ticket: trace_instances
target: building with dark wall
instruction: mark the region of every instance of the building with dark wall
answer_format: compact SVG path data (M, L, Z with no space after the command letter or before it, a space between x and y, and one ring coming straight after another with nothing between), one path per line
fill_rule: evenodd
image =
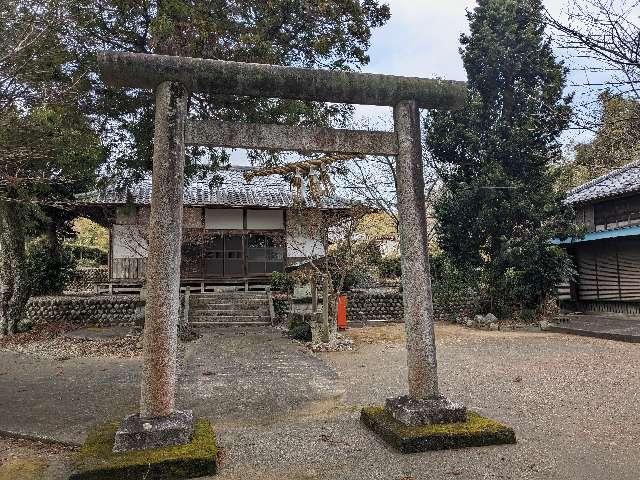
M640 314L640 161L636 161L569 191L566 201L574 207L579 222L585 226L586 232L583 238L557 242L565 245L574 259L576 267L576 276L571 285L570 296L580 310L587 311L630 314L635 315Z

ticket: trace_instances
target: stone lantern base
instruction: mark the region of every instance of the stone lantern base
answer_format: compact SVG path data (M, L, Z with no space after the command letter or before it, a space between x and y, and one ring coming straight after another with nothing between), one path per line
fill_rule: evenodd
M388 444L402 453L413 453L437 450L507 444L516 444L515 433L511 428L473 412L466 412L465 421L453 423L436 423L424 425L410 426L398 420L384 407L365 407L361 412L361 421Z

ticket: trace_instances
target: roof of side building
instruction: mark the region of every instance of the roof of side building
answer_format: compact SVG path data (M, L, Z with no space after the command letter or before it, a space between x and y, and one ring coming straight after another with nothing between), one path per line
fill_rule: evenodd
M628 164L621 168L608 173L571 190L567 194L566 202L570 204L596 201L640 191L640 160Z

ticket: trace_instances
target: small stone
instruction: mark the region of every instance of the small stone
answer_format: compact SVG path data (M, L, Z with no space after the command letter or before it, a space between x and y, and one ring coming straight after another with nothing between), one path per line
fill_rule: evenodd
M488 324L496 322L498 320L496 316L491 313L488 313L488 314L484 316L484 320L485 324Z

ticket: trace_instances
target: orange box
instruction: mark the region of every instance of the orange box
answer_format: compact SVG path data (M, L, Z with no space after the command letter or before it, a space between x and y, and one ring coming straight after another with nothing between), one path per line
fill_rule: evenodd
M338 297L337 308L337 326L339 330L347 330L347 297L343 295Z

